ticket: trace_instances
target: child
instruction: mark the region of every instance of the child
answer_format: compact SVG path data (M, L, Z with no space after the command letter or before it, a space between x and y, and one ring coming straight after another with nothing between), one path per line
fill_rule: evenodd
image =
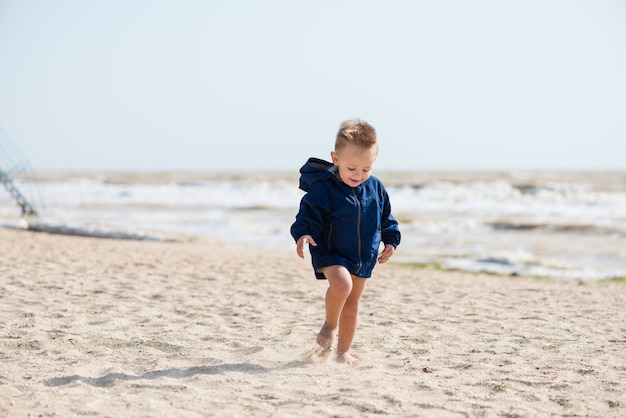
M370 174L378 153L376 130L364 120L345 120L341 125L336 137L335 150L331 152L332 164L316 158L310 158L300 171L300 188L306 192L301 201L299 211L290 232L296 242L298 256L304 259L304 248L308 243L315 275L319 279L327 279L329 284L325 299L326 319L317 337L317 343L326 350L331 350L338 330L337 361L353 364L358 361L350 352L357 325L359 303L366 283L377 261L382 264L390 259L400 241L401 236L397 222L391 213L389 197L382 183ZM378 255L381 240L385 244L382 253Z

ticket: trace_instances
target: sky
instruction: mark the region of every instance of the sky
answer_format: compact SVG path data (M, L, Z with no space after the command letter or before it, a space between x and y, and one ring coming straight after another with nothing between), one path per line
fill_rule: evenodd
M21 150L34 170L172 170L217 171L296 170L311 156L328 159L340 122L358 116L377 129L380 151L375 170L626 170L626 1L620 0L436 0L211 1L175 0L0 0L0 130Z

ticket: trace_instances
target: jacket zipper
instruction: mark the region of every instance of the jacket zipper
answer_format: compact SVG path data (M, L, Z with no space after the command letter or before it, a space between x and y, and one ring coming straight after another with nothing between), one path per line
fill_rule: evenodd
M327 242L327 246L328 250L331 250L332 241L333 223L330 223L329 232L328 231Z
M353 187L352 191L357 205L357 247L359 264L357 269L355 273L357 273L361 270L362 266L361 249L361 236L360 232L361 218L361 204L357 196L355 189Z

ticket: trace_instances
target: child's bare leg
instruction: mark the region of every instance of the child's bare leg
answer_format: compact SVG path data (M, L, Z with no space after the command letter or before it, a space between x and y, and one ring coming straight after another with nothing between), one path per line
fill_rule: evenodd
M323 271L329 283L329 287L326 293L325 305L326 311L326 319L317 337L317 342L322 348L329 349L332 347L337 331L340 316L345 303L352 290L353 283L352 278L348 271L344 266L333 266L325 267Z
M337 351L337 357L338 361L350 364L354 364L359 360L350 353L350 350L355 334L358 322L358 316L360 300L366 285L367 279L352 276L353 285L352 290L345 302L340 316L339 325L339 335Z

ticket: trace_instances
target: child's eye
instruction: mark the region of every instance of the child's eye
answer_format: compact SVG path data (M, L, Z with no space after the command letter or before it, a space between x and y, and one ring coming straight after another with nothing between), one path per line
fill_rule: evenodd
M355 168L348 167L347 169L350 171L355 171Z

